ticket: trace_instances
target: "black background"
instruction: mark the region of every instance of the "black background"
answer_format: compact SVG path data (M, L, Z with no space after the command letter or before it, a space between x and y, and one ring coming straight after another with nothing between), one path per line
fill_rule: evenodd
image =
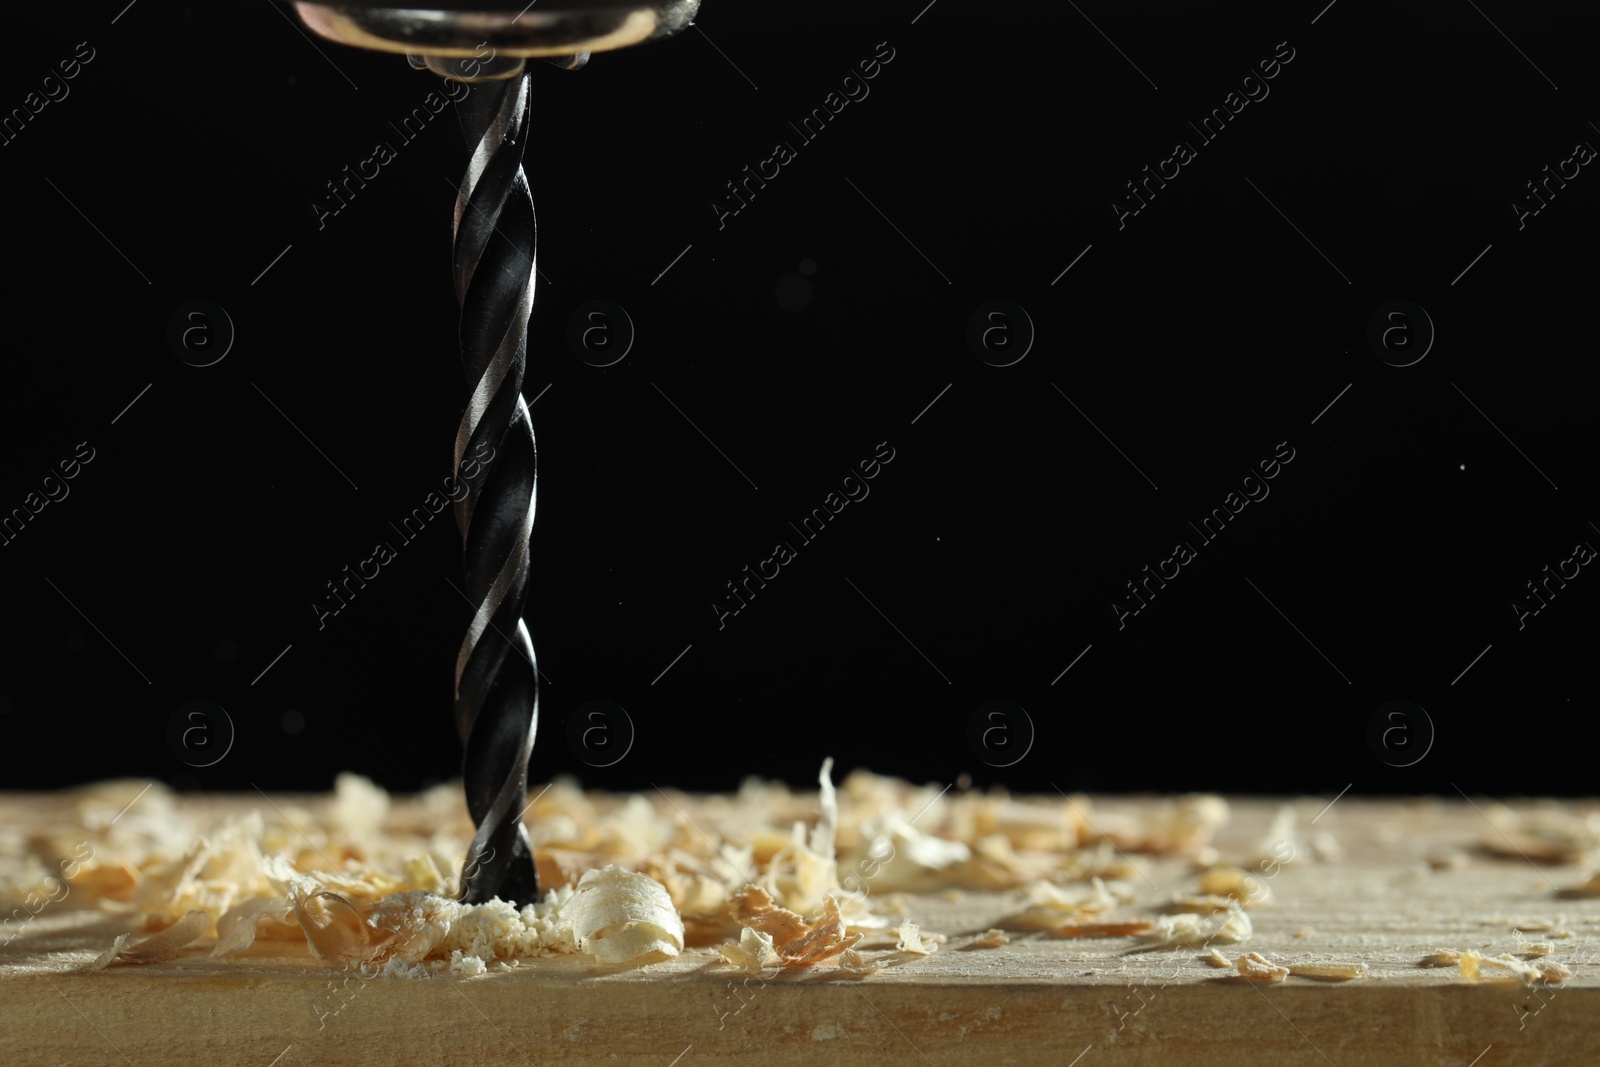
M1454 2L1233 5L766 5L706 0L696 29L565 72L536 62L528 168L541 230L527 382L541 452L528 622L547 683L531 779L572 772L593 787L731 789L746 772L810 783L823 757L913 779L1113 791L1589 793L1599 581L1586 568L1520 630L1510 599L1600 531L1594 500L1592 257L1599 178L1587 166L1520 229L1510 199L1582 141L1600 145L1591 46L1575 16ZM452 107L407 144L390 129L440 83L399 58L307 39L273 0L193 5L113 0L27 11L0 76L0 109L16 108L84 40L95 58L0 151L7 201L6 357L0 370L0 509L14 509L84 440L95 457L0 553L8 632L0 649L0 788L46 788L111 776L155 776L189 789L325 789L343 768L408 791L460 772L450 704L454 658L471 610L460 593L460 540L446 511L320 630L309 602L445 480L466 387L456 345L449 226L465 153ZM895 452L869 489L721 629L709 604L882 441ZM1296 458L1122 630L1110 603L1282 441ZM1108 204L1285 40L1295 58L1122 229ZM567 717L594 698L626 707L638 739L614 767L586 768L565 742ZM165 340L174 309L197 298L224 306L238 333L227 358L205 369L181 363ZM1365 736L1373 709L1398 698L1422 705L1438 733L1425 759L1402 769L1380 763ZM638 337L624 362L596 369L567 346L568 317L594 298L626 307ZM223 761L191 770L167 746L168 717L190 699L224 707L238 734ZM1025 707L1038 736L1015 766L986 767L965 740L972 710L996 698ZM1368 316L1396 298L1424 306L1438 337L1421 363L1394 368L1367 346ZM968 317L994 298L1025 307L1038 336L1020 363L994 368L967 346ZM883 41L894 56L810 145L788 130ZM710 200L782 139L798 156L720 228ZM319 230L312 200L382 140L397 156Z

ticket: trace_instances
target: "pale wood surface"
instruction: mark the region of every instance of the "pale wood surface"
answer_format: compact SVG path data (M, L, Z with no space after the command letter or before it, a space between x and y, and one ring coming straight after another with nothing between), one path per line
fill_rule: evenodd
M741 984L709 946L692 947L676 960L641 968L607 968L577 957L525 961L518 970L464 978L365 980L309 958L302 945L260 943L238 956L213 960L204 941L171 962L71 973L105 948L129 921L62 903L42 910L0 954L0 1062L7 1064L395 1064L671 1064L845 1062L875 1064L1313 1064L1518 1065L1600 1063L1600 899L1572 893L1588 872L1579 867L1496 856L1477 848L1493 832L1481 811L1464 800L1374 801L1346 796L1308 829L1333 834L1345 855L1336 862L1293 862L1272 877L1273 905L1250 911L1256 934L1245 944L1217 946L1229 958L1254 949L1280 963L1364 961L1371 976L1347 982L1248 983L1202 964L1195 948L1143 951L1129 938L1082 940L1018 932L1000 949L965 948L971 936L1021 911L1020 892L909 896L911 918L950 940L932 957L910 957L865 978L799 970ZM1455 969L1420 969L1419 959L1439 948L1514 953L1534 919L1572 933L1551 943L1574 977L1560 985L1472 984ZM1140 900L1121 915L1153 917L1176 891L1194 891L1193 865L1183 860L1148 858ZM1217 846L1244 854L1265 834L1280 801L1236 800ZM23 825L51 809L51 798L0 795L0 824ZM1445 846L1467 850L1466 866L1433 870L1424 857ZM1302 831L1329 798L1296 800ZM1129 807L1134 800L1095 797L1096 812ZM893 931L861 947L893 947ZM243 798L203 803L249 807Z

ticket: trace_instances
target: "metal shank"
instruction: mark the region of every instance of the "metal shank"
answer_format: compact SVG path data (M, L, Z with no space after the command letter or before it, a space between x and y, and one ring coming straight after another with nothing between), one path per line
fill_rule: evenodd
M456 517L463 536L467 593L475 611L456 663L455 722L465 750L464 779L468 809L478 829L463 867L461 898L478 904L495 897L520 905L537 901L538 884L530 840L521 820L538 714L537 672L531 640L522 616L527 593L530 537L535 510L536 452L530 413L522 394L529 318L534 294L535 221L531 191L521 165L528 132L529 77L477 85L462 106L463 129L472 156L455 205L453 276L461 308L460 341L470 396L455 441L455 473L470 491L456 504Z

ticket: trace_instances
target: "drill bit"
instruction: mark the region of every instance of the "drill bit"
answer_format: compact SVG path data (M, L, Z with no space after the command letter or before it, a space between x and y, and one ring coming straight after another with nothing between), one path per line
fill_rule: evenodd
M455 506L463 541L466 593L475 610L456 663L455 719L464 750L464 783L469 812L477 828L462 870L461 900L478 904L496 897L519 906L538 900L538 881L530 839L522 823L528 770L538 719L538 674L531 640L522 616L527 593L529 548L536 496L536 451L530 412L522 394L529 318L534 294L535 219L531 191L521 165L528 131L529 76L479 83L459 106L470 159L456 202L454 221L454 280L461 311L460 342L470 395L453 445L456 476L469 490Z

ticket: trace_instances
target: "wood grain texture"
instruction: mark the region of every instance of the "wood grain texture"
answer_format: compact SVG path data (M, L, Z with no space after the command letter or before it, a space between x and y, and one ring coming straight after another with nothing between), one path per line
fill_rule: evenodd
M1256 933L1244 944L1216 946L1229 958L1254 950L1279 963L1365 962L1369 976L1346 982L1251 983L1205 965L1196 948L1142 950L1132 938L1066 939L1020 930L999 948L965 948L975 935L1021 912L1021 892L907 895L909 918L949 940L928 958L905 955L865 978L829 969L785 971L766 978L737 975L705 944L663 964L608 969L583 956L536 960L474 978L368 979L312 959L298 943L259 943L240 955L214 960L202 941L172 961L74 974L128 927L128 920L63 903L44 907L0 953L0 1060L7 1064L203 1064L291 1067L297 1064L673 1064L854 1062L880 1064L1223 1065L1572 1065L1600 1063L1600 899L1571 893L1588 873L1579 867L1490 854L1477 847L1493 831L1481 811L1465 800L1375 801L1344 797L1309 829L1334 835L1345 856L1329 863L1299 858L1270 877L1273 904L1250 911ZM1574 977L1558 985L1467 982L1455 968L1425 969L1417 963L1435 949L1517 952L1523 940L1549 940ZM1169 911L1172 893L1195 891L1194 867L1188 861L1142 857L1137 901L1116 916L1143 919ZM1234 799L1232 819L1215 842L1225 855L1249 855L1283 802ZM0 798L0 825L46 819L52 800L13 795ZM1424 857L1450 846L1467 851L1465 866L1434 870ZM1295 800L1302 831L1328 798ZM1133 798L1095 798L1096 812L1137 807ZM893 931L869 936L862 949L893 948ZM185 802L250 806L249 798Z

